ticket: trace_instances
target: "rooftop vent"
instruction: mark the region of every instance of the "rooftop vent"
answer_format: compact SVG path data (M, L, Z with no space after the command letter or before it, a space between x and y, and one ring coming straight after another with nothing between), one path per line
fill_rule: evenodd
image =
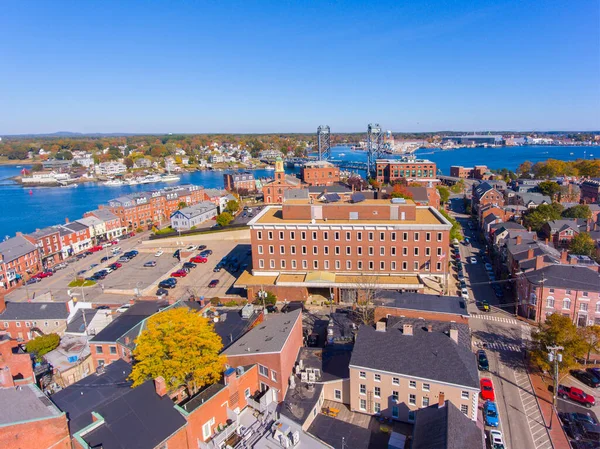
M406 199L402 198L392 198L391 201L392 204L406 204Z

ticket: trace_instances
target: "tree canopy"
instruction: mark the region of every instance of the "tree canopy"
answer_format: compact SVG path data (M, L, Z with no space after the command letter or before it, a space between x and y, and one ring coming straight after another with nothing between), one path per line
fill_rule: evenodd
M546 318L546 321L540 326L539 330L531 336L536 345L531 357L533 362L542 369L547 371L552 368L548 359L548 347L556 345L564 347L562 351L563 361L558 365L561 372L567 371L578 363L576 359L583 357L587 350L585 342L577 328L572 322L570 317L555 313Z
M569 245L569 252L575 255L579 255L592 256L595 251L595 242L587 232L582 232L574 236Z
M566 218L571 218L588 219L592 217L592 213L588 205L577 205L566 209L562 212L562 216Z
M549 205L543 204L533 209L531 209L524 214L524 225L537 232L541 230L544 224L549 221L561 219L561 214L563 207L557 203L553 203Z
M229 200L226 205L226 208L229 212L234 213L238 211L240 206L239 205L238 201L234 200Z
M443 204L447 203L450 197L450 192L447 187L441 186L437 186L437 189L440 195L440 200L442 204Z
M173 389L183 385L187 387L189 393L194 394L204 386L214 383L220 379L225 360L223 356L219 355L223 345L221 339L215 332L211 323L201 315L185 307L178 307L169 309L150 317L147 323L147 327L136 340L137 345L133 352L135 361L130 377L134 387L138 386L149 379L154 379L160 376L164 378L169 389Z
M228 212L223 212L217 216L216 221L220 226L226 226L233 220L233 216Z
M60 342L60 338L58 334L53 333L51 334L43 335L39 336L34 339L27 342L26 347L27 352L35 354L36 357L40 357L55 349L59 346Z
M544 181L539 184L538 183L538 188L541 193L548 196L553 199L560 191L561 190L561 186L556 182L552 181Z
M452 227L450 231L450 240L455 240L453 239L462 240L463 238L461 230L461 226L456 219L448 214L445 210L441 209L439 212L452 224Z

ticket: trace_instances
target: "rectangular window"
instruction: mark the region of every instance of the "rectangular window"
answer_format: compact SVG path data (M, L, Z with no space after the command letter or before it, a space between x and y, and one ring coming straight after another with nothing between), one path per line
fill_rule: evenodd
M380 256L385 256L385 248L386 247L382 246L380 248Z
M336 390L338 389L334 390L334 396L336 400L340 400L342 399L341 390Z
M306 231L302 231L301 234L301 240L306 240Z
M374 405L374 411L377 415L378 414L381 412L381 404L379 402L375 402Z
M268 231L268 240L272 240L273 238L273 233L272 231Z
M469 398L469 393L470 392L462 390L464 391L461 391L461 399L465 399L468 400Z
M318 248L317 246L313 246L313 255L318 255Z
M394 418L398 418L399 416L399 407L395 405L393 406L392 407L392 417Z
M270 261L270 268L275 268L275 261L276 260L272 259Z
M204 440L208 439L211 435L211 422L210 420L204 424L202 428L202 431Z
M368 235L368 239L369 241L373 241L374 239L374 234L373 232L369 232Z
M324 231L323 234L323 239L327 241L328 239L328 231Z
M366 400L364 399L360 399L360 404L359 406L361 410L366 410Z
M374 380L377 382L381 382L381 375L379 374L374 374Z
M407 256L408 254L408 247L403 247L403 256Z
M429 405L429 398L427 397L423 397L422 400L422 407L428 407Z
M359 393L363 395L366 395L366 385L364 384L360 384L359 389Z
M380 270L385 270L385 263L384 261L380 261Z
M403 262L402 263L402 270L407 271L407 262L405 261Z
M409 380L409 388L416 389L416 381L411 380L410 382Z
M409 404L412 405L416 405L416 395L414 394L409 394Z
M362 232L358 231L360 232L357 232L357 241L362 241Z
M313 263L313 267L314 269L318 269L318 260L314 260Z
M351 239L351 232L346 232L346 241L350 241Z
M393 401L397 402L399 399L399 392L397 391L392 391L392 397Z
M296 249L295 245L293 245L290 247L290 251L292 255L295 255L296 253Z
M441 271L442 269L442 264L441 262L437 262L436 266L437 270L437 271Z
M437 247L437 256L441 256L442 254L442 249L441 247Z
M258 253L259 254L263 254L263 247L262 245L258 245L257 249Z
M247 388L244 393L244 397L247 398L251 396L251 392L250 388Z
M347 260L346 263L346 268L347 270L351 270L352 266L352 262L349 260Z
M334 239L335 241L339 241L340 239L340 233L336 231L334 234Z
M442 236L444 235L440 232L438 232L437 235L437 241L440 242L442 241Z
M346 246L346 255L351 255L351 248L350 246Z
M587 291L583 291L585 292L582 292L582 296L584 297L588 297L589 293Z
M262 231L257 231L257 238L258 240L262 240Z
M431 234L430 232L426 232L426 240L427 242L431 241Z
M415 247L414 250L414 256L419 256L419 247Z
M280 265L282 269L286 268L286 263L285 259L281 259L280 261Z
M103 347L99 345L97 345L96 348L96 354L103 354Z
M264 259L259 259L259 268L264 268Z
M117 350L116 346L110 346L109 349L110 354L117 354Z
M16 322L16 327L20 327L19 328L21 327L21 323L20 322Z
M374 263L373 261L369 261L369 270L373 270L374 268Z
M290 240L295 240L295 233L296 232L292 231L290 233Z
M335 263L335 269L338 270L340 269L341 265L339 260L336 260Z
M419 232L414 232L414 241L419 241Z
M391 270L394 271L396 270L396 261L392 261L391 264Z
M358 255L362 255L362 248L363 247L359 246L357 248L357 253Z
M329 253L329 248L328 246L324 246L323 248L325 256L326 255L330 254Z
M279 240L284 240L284 233L285 232L281 231L279 233Z
M261 374L263 376L268 377L269 373L269 369L268 368L264 366L259 364L259 374Z
M359 378L364 379L366 379L366 372L362 371L360 371L359 374Z
M340 246L335 246L335 255L340 255Z
M326 260L324 262L324 269L327 270L329 269L329 262L330 261Z
M391 247L391 254L392 256L396 256L396 247Z
M414 264L414 271L418 271L419 269L419 262L415 261Z
M297 264L296 260L292 260L291 263L292 269L296 269L297 268Z
M269 245L269 254L274 254L274 247L273 245Z
M312 240L315 241L317 240L317 233L318 232L314 231L312 233Z
M423 383L422 386L422 390L425 391L430 391L430 384L428 383Z
M469 409L468 405L464 404L462 405L461 406L461 412L468 416L468 413Z
M381 391L380 387L374 387L374 396L379 398L380 396L381 398Z
M307 254L307 248L306 246L302 246L302 254L305 255Z
M271 379L276 382L277 380L277 372L273 370L271 370Z
M369 255L369 256L373 256L374 254L374 247L370 246L369 247L369 253L368 251Z
M302 267L303 269L307 269L308 265L306 260L302 260Z
M384 232L380 232L380 241L385 241L385 234Z
M393 377L392 380L392 384L395 385L400 385L400 379L397 377Z
M286 254L285 253L285 246L281 245L280 248L280 255Z
M425 250L425 256L430 256L431 252L431 248L430 247L426 247Z

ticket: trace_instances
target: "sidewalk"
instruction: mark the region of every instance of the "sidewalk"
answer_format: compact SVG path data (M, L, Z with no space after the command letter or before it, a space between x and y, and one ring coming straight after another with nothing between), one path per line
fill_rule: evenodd
M535 394L546 426L549 426L552 419L552 429L548 430L554 449L571 449L570 445L556 413L552 408L553 397L549 387L554 386L551 378L542 374L538 371L528 367L528 371Z

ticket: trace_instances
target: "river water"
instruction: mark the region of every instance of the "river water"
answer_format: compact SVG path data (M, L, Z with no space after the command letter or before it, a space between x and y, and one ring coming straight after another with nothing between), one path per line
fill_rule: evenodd
M23 187L8 178L18 175L22 167L4 165L0 167L0 240L7 236L12 236L18 231L27 233L43 227L64 222L66 218L73 220L81 218L84 212L96 209L99 204L106 204L109 199L133 192L155 189L176 183L163 183L128 186L110 187L94 183L83 184L76 188L40 187L31 189ZM596 147L527 146L523 147L479 148L465 148L448 151L417 150L416 156L436 161L437 167L445 174L449 174L450 165L472 166L477 164L486 165L490 168L506 168L514 170L526 159L533 163L551 158L566 160L572 160L585 157L592 158L594 151L600 157L600 148ZM210 188L223 188L223 172L203 171L182 174L179 184L195 184ZM336 147L331 150L335 160L366 161L366 153L362 151L353 151L347 147ZM258 170L254 171L255 177L273 177L273 171ZM299 169L290 169L289 173L296 173Z

